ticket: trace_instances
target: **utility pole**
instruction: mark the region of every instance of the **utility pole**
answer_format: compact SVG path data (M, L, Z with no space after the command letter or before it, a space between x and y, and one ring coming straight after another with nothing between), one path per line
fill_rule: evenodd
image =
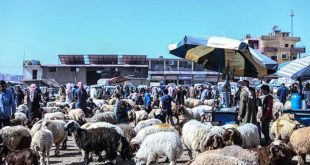
M289 13L289 14L291 18L291 30L292 38L294 36L293 31L293 22L294 12L292 9Z

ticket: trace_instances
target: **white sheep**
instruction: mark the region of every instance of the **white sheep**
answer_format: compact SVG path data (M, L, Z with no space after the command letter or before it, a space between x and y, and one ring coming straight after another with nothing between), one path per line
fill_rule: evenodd
M22 123L22 125L28 124L27 123L28 119L26 114L21 112L15 112L14 115L15 119L20 119Z
M207 154L201 153L203 154L199 154L195 160L190 164L193 165L204 165L208 164L213 165L246 165L246 163L245 162L238 159L234 157L229 156L225 156L221 154L213 153L205 153Z
M21 112L26 114L28 112L28 108L26 104L22 104L20 105L16 108L17 113L18 112Z
M117 124L117 120L116 115L114 112L101 112L103 113L98 113L94 115L91 119L92 122L107 122L113 124Z
M291 101L286 101L284 105L284 109L286 109L290 110L291 108Z
M42 108L45 114L46 113L50 113L63 111L58 107L42 107Z
M59 156L60 152L60 145L64 143L66 141L68 134L64 127L66 123L62 120L41 120L34 124L31 130L31 134L34 136L35 133L44 127L45 127L52 132L53 136L53 142L55 145L55 155L58 156Z
M68 116L70 120L73 120L79 122L86 122L85 114L82 109L70 109L68 112Z
M110 128L114 128L120 135L124 136L124 132L119 126L106 122L97 122L93 123L86 123L84 124L79 128L84 129L94 129L102 127Z
M176 165L177 159L182 155L183 149L181 140L178 134L173 132L160 132L147 136L143 142L135 157L135 160L136 164L146 163L148 165L153 161L157 162L159 156L166 156L168 157L170 161L170 165Z
M240 163L246 165L246 164L253 165L258 165L259 163L259 159L257 155L255 153L242 148L241 147L236 145L231 145L233 146L228 146L221 149L215 150L206 151L198 155L196 159L192 164L192 165L209 164L216 164L220 165L225 164L231 162L227 160L224 159L228 157L231 161L235 162L235 161L239 163L231 163L235 165L236 165ZM212 155L214 154L218 154L223 156L222 159L217 155ZM231 158L236 158L235 160ZM211 157L214 156L215 156L215 158ZM212 154L211 156L208 154Z
M305 127L294 131L291 136L290 139L289 146L291 146L291 150L292 149L297 153L298 159L298 163L299 165L303 165L306 164L306 155L309 154L310 154L310 139L309 141L310 133L310 127Z
M162 109L152 109L150 113L148 115L148 119L150 119L154 118L162 113Z
M40 163L41 165L45 165L46 163L46 158L47 160L47 164L49 164L49 153L51 149L53 142L53 135L51 131L44 127L41 128L41 129L36 132L35 133L32 140L31 145L31 149L38 152L40 156Z
M138 144L140 145L145 138L150 135L155 133L162 132L173 132L178 133L177 131L172 125L168 124L156 124L158 125L154 125L146 127L142 129L137 133L136 137L134 137L131 141L132 144Z
M163 124L161 123L163 122L158 119L150 119L146 120L138 122L139 123L135 126L134 131L137 133L142 129L149 126L159 124Z
M184 103L185 106L192 108L203 104L203 102L201 100L197 99L187 98Z
M197 120L203 121L207 120L209 112L211 112L212 108L212 106L203 105L199 105L199 106L190 109L188 108L180 108L180 112L186 120L196 119Z
M289 140L291 135L292 135L293 131L297 129L299 125L300 124L296 121L295 121L288 119L284 118L280 118L273 122L273 123L271 127L270 132L271 138L274 138L274 140L282 140L287 143L288 143Z
M242 137L242 147L245 148L249 148L256 147L260 144L260 140L259 136L258 127L255 125L251 123L247 123L247 124L242 125L237 128L237 129L240 133Z
M281 111L284 107L282 103L280 102L274 102L273 105L272 110L273 116L274 118L278 118L278 116L279 116Z
M100 109L96 111L96 113L101 112L113 112L114 108L114 105L102 104L104 105L100 106Z
M213 106L214 102L218 101L213 99L207 99L209 100L204 100L203 104L205 105L212 106Z
M64 120L65 119L65 115L61 112L55 112L51 113L48 113L44 114L44 119L47 120L54 120L55 119L60 120Z
M134 111L136 110L130 110L132 111L128 112L129 121L135 120L134 121L135 125L140 121L144 120L148 118L148 113L144 110Z
M182 134L183 142L186 148L188 149L190 158L192 159L192 152L202 152L206 150L207 148L206 144L207 144L208 137L208 133L209 133L212 126L211 124L204 124L196 120L190 120L184 124L182 131Z

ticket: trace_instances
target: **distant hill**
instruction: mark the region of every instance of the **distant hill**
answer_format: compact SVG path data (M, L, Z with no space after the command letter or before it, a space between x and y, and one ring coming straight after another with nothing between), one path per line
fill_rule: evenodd
M14 75L10 74L0 73L0 80L2 80L14 82L20 82L22 80L22 76L20 75Z

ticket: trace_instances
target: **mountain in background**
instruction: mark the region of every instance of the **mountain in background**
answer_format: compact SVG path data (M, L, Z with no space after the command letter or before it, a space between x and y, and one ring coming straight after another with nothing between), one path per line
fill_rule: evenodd
M0 80L11 81L9 82L14 82L18 83L21 82L22 78L22 76L20 75L14 75L10 74L0 73Z

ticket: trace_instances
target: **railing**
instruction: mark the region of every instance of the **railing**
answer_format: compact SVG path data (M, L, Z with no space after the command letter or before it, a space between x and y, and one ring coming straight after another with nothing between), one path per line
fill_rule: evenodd
M277 52L278 50L278 48L274 47L263 47L262 50L264 52Z

